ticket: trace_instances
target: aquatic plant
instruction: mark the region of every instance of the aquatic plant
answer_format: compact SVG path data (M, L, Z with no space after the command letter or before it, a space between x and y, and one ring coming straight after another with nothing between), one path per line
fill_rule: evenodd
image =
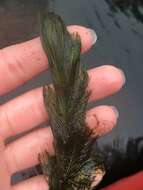
M49 86L44 87L44 97L45 105L49 115L50 120L50 124L54 138L53 143L55 155L51 155L47 152L45 152L39 156L43 173L49 185L49 190L85 190L92 189L102 178L104 174L104 170L103 161L101 155L93 150L93 145L97 138L93 137L93 133L87 126L85 120L86 108L90 92L87 91L88 77L86 69L82 67L80 61L81 41L79 35L75 33L71 35L67 30L65 25L62 20L61 17L52 12L44 12L41 16L41 41L49 62L53 83L53 87Z

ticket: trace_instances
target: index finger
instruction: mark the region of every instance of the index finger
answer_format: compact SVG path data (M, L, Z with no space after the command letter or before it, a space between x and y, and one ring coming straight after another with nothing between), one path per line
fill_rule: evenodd
M8 47L0 50L0 95L2 95L8 92L21 85L35 76L41 72L48 68L48 61L46 56L44 52L39 38L35 38L35 39L19 44ZM94 34L93 30L80 26L72 25L74 26L69 26L68 29L70 33L76 32L81 36L82 52L88 51L87 50L95 43L96 39L96 34Z

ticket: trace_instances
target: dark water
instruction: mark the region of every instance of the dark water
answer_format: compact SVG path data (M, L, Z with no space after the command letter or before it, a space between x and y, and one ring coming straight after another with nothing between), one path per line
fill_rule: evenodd
M104 151L106 158L106 162L109 170L102 185L111 183L113 181L142 169L143 157L143 139L142 141L143 133L143 1L141 0L71 0L53 0L52 4L68 24L80 24L92 28L97 32L98 38L96 46L92 48L92 50L82 57L83 63L88 65L88 69L106 64L111 64L121 68L125 71L127 81L126 85L121 92L109 98L92 104L91 106L102 104L111 104L117 106L120 112L120 118L117 127L108 135L102 138L100 144ZM27 0L12 0L1 0L0 5L0 46L3 47L18 42L27 40L38 35L39 31L37 19L37 14L44 4L45 5L46 1ZM24 85L10 94L0 98L1 103L6 101L32 88L34 88L43 84L47 81L49 81L49 76L47 76L47 72L44 73Z

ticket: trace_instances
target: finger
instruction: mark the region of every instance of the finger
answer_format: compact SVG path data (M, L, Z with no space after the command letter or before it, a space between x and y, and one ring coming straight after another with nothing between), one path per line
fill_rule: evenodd
M43 101L43 95L42 88L37 88L39 89L33 90L7 103L0 108L0 122L1 126L0 131L1 137L2 135L4 139L10 136L12 136L16 134L30 129L44 122L48 119L48 117ZM90 78L88 88L91 92L91 95L89 100L90 102L96 100L98 100L102 98L110 95L120 90L120 89L123 85L125 81L124 76L120 70L112 66L103 66L95 69L92 69L88 71L89 77Z
M53 139L53 137L50 126L49 128L45 128L43 129L37 130L27 135L8 145L7 145L6 149L7 161L9 169L12 173L16 172L23 169L28 168L37 164L38 164L38 157L37 155L47 149L48 153L50 154L54 154L53 143L52 145ZM94 133L101 135L106 133L110 131L116 125L117 119L118 118L117 111L111 106L100 106L87 111L86 119L87 125L87 126L92 129Z
M47 184L43 176L37 176L32 178L19 183L11 188L13 189L11 190L47 190L49 189Z
M107 187L102 189L103 190L121 190L125 189L126 190L142 190L143 188L143 173L142 171L130 177L125 178Z
M95 101L103 98L113 94L119 91L125 83L125 75L122 70L110 65L106 65L98 67L97 68L90 71L89 74L89 79L88 90L91 91L90 99L91 101Z
M87 110L86 117L86 121L89 128L92 129L94 135L97 136L101 136L106 134L111 131L116 124L117 122L118 116L119 118L119 113L117 109L113 106L97 106L97 107L92 109L88 111Z
M30 41L19 44L14 45L0 50L0 95L2 95L17 87L33 77L48 68L48 61L46 56L41 45L40 38L35 38L37 39L30 40ZM80 26L69 26L68 29L71 33L76 32L80 34L82 45L82 52L84 52L90 49L91 47L95 42L97 38L93 31L87 28Z
M2 138L1 137L0 135L0 189L5 189L9 190L10 186L9 183L10 185L10 175L9 171L7 167L7 164L4 158L5 158L4 152L5 148L5 146Z

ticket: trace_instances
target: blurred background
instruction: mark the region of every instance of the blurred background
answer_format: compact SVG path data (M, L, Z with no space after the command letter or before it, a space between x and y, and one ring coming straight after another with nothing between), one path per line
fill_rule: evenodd
M82 56L82 63L87 65L88 69L106 64L114 65L124 70L127 79L127 83L121 92L113 96L89 105L89 107L102 104L107 104L116 106L119 109L120 115L119 121L117 127L109 134L101 138L98 144L104 155L107 171L107 173L99 188L111 183L125 176L127 176L143 169L143 1L141 0L70 0L52 0L50 3L56 12L60 14L68 25L73 24L82 25L93 29L97 32L98 40L96 44L89 52ZM48 0L0 0L0 47L2 48L6 46L31 39L39 35L38 13L46 6L48 7ZM45 71L30 81L26 83L21 87L4 96L0 97L0 105L28 90L44 84L50 81L49 73ZM13 183L31 176L35 175L40 169L31 169L14 175L13 179Z

